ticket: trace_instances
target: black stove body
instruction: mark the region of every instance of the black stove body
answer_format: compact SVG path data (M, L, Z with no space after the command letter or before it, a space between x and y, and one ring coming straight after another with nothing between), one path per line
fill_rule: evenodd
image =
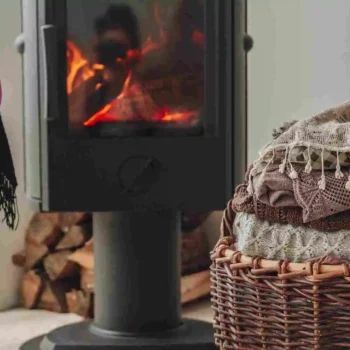
M25 39L24 70L26 192L41 211L90 211L132 210L136 207L151 208L178 208L182 210L199 211L222 209L232 194L235 184L241 181L245 166L246 129L245 108L245 56L243 38L245 30L244 1L222 0L171 0L167 1L145 0L22 0L23 35Z
M24 344L21 349L123 349L136 350L170 349L215 350L211 324L197 321L182 321L181 316L180 279L180 210L197 212L223 209L232 195L234 186L241 181L245 171L246 139L246 52L253 44L245 32L245 0L22 0L23 33L17 38L17 47L23 55L24 71L24 123L26 192L39 211L93 211L94 248L95 260L94 320L60 328Z

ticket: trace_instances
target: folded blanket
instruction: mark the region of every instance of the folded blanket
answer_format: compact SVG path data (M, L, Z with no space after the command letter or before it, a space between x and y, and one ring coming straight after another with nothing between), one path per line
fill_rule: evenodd
M258 200L255 196L248 195L246 183L237 187L235 193L232 203L232 209L237 213L243 212L246 213L255 214L259 219L282 224L289 224L295 226L304 226L321 231L325 231L329 232L336 231L343 229L350 230L350 210L345 211L317 220L304 223L302 217L303 211L301 207L280 207L278 208L267 205Z
M305 146L293 147L289 152L289 161L292 163L300 164L304 166L304 168L309 161L312 169L317 170L322 170L322 164L324 167L324 169L336 169L338 164L342 167L350 167L350 152L341 152L324 150L322 155L322 150L310 148ZM286 156L286 150L276 150L275 152L269 151L264 157L264 161L267 162L274 158L275 163L281 164ZM322 158L323 156L323 164L322 162Z
M234 222L237 239L237 249L247 256L260 256L268 259L279 260L286 260L294 262L301 262L325 255L335 256L343 259L350 260L350 230L341 230L333 232L323 232L307 227L298 227L276 223L270 223L259 219L254 214L238 213Z
M292 179L288 175L287 173L280 173L279 170L278 165L274 164L269 164L271 165L266 166L266 171L256 174L253 178L253 185L255 190L254 194L260 201L268 205L275 207L300 207L294 194L293 183Z
M275 154L281 151L285 151L285 161L291 162L293 155L293 150L297 149L297 154L305 153L305 146L308 152L302 157L306 156L307 171L314 169L312 166L316 159L312 159L312 154L317 150L313 157L319 158L319 162L321 165L321 169L325 169L330 166L325 164L325 161L335 164L335 169L342 162L349 164L347 156L350 152L350 101L324 111L318 114L303 120L297 122L293 121L276 133L273 140L261 149L259 158L256 163L257 164L264 160L268 154ZM335 157L333 160L332 153ZM331 155L331 159L327 158Z
M291 170L287 165L287 171L283 173L280 172L277 164L269 164L263 172L256 174L253 178L254 194L259 201L270 206L277 207L295 207L300 206L303 210L303 222L305 223L324 218L331 215L345 211L350 209L350 191L344 190L350 174L350 170L343 169L343 177L336 178L333 171L324 171L323 175L327 184L324 188L320 188L319 182L323 172L315 170L309 173L305 172L303 166L295 165L293 169L297 174L293 179L289 177Z

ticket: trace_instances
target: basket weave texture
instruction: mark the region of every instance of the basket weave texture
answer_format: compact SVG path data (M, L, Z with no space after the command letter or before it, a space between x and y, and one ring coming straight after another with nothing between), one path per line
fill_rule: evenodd
M234 213L229 202L224 214L221 228L222 236L211 254L212 305L214 313L215 343L221 349L306 349L350 349L350 266L347 262L334 265L322 263L322 260L302 263L290 263L286 261L273 261L264 259L260 257L248 257L234 250L234 236L232 232Z

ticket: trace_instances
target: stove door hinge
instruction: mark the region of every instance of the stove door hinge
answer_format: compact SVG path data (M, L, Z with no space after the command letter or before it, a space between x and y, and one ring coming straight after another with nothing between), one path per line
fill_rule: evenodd
M21 34L17 36L14 42L14 45L16 49L19 54L23 55L25 50L25 37L24 33L21 33Z

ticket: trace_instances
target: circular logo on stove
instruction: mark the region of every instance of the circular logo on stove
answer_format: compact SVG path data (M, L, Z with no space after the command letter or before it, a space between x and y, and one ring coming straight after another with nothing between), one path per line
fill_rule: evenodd
M118 172L119 183L120 183L122 189L122 193L127 194L140 194L148 192L152 187L159 179L162 167L160 162L154 158L150 156L145 156L141 155L139 156L133 156L125 160L120 166Z

